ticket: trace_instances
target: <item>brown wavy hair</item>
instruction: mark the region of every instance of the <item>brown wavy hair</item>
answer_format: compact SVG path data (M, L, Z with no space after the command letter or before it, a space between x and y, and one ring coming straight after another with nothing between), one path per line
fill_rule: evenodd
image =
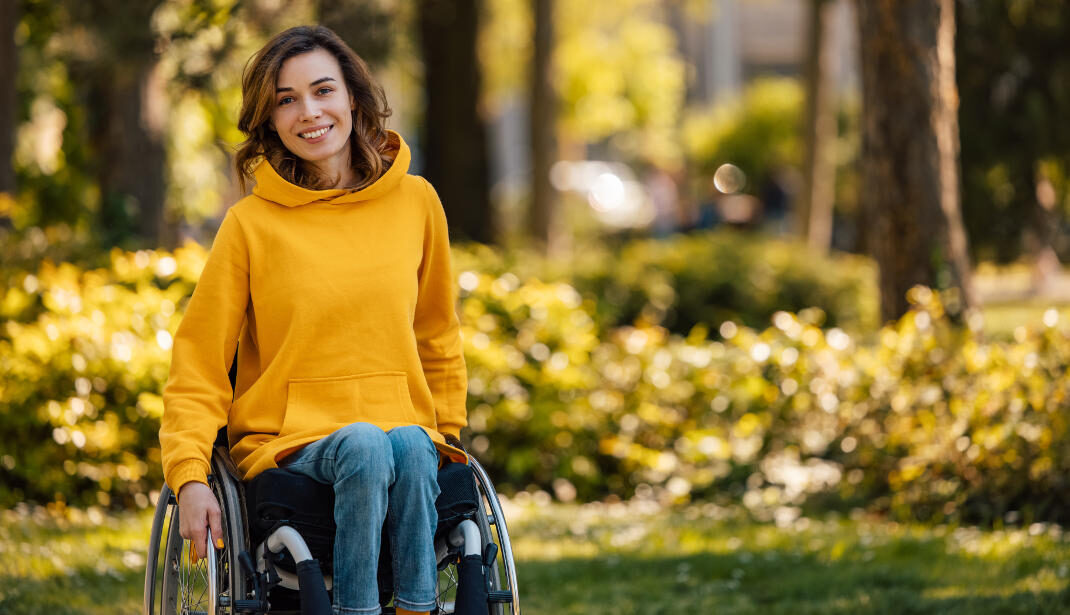
M311 189L320 189L331 185L338 179L325 177L286 148L275 130L271 129L270 120L275 105L277 78L284 62L290 58L319 49L325 50L338 61L347 90L356 104L352 114L351 163L358 179L355 189L365 188L379 178L392 163L397 151L397 144L385 130L385 120L391 113L383 89L373 78L365 62L331 30L323 26L297 26L278 34L254 55L245 66L242 78L242 105L237 126L247 137L238 147L234 159L240 188L244 192L256 165L262 159L266 159L283 178L296 185Z

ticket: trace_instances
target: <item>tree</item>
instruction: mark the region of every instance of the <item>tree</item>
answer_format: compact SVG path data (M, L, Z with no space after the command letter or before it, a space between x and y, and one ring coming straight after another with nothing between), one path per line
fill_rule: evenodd
M1024 249L1038 262L1053 259L1056 249L1064 259L1070 257L1070 245L1058 230L1066 220L1070 194L1070 131L1060 129L1061 119L1070 114L1070 52L1066 44L1066 32L1070 24L1070 4L1059 0L1041 0L1025 3L1003 0L959 0L956 52L959 59L958 82L962 100L961 112L964 212L972 249L978 257L1007 262L1019 258Z
M489 175L485 125L479 111L481 87L480 66L476 54L476 45L480 0L421 0L418 11L420 45L424 62L425 106L423 149L425 164L424 174L439 192L452 230L468 239L488 243L495 238L489 195Z
M796 223L798 234L806 238L810 247L826 252L831 244L833 209L835 186L835 164L833 147L836 139L835 94L833 80L835 51L829 30L836 4L829 0L808 0L808 11L806 62L806 108L804 136L805 150L802 190L800 194Z
M362 59L371 64L379 64L390 54L395 33L393 31L392 20L397 17L396 12L378 2L346 0L317 0L317 12L320 23L337 33Z
M15 177L13 159L15 141L17 52L15 41L15 30L18 20L18 4L16 0L0 0L0 75L3 81L0 85L0 193L15 194ZM6 217L0 209L0 218Z
M534 23L534 37L530 105L530 127L532 164L530 221L530 233L533 239L547 248L551 248L555 196L553 187L550 182L550 167L553 161L554 131L556 120L556 107L551 76L551 57L553 42L553 0L532 0Z
M916 284L956 290L962 308L974 305L966 238L959 205L957 95L955 77L953 0L859 0L859 18L863 100L861 170L861 204L871 225L867 242L880 270L881 313L884 320L897 318L909 309L905 292Z
M93 153L93 169L101 194L97 223L105 245L118 245L135 238L145 245L167 244L172 235L165 226L165 169L166 93L158 72L159 57L151 19L160 1L119 3L114 0L94 0L67 3L71 22L82 24L90 45L72 45L72 79L89 111L89 143Z

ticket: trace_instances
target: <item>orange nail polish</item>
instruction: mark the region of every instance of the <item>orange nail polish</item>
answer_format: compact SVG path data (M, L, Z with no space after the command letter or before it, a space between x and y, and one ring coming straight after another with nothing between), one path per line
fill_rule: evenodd
M216 543L216 547L220 549L224 549L224 543L222 538L217 538Z

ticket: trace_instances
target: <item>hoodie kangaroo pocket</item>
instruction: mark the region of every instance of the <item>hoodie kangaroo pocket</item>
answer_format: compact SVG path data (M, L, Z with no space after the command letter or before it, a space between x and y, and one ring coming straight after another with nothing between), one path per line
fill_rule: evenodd
M320 431L329 433L342 426L356 422L383 423L415 423L415 411L408 390L406 372L371 372L369 373L338 377L289 379L285 417L279 435L281 436L308 431Z

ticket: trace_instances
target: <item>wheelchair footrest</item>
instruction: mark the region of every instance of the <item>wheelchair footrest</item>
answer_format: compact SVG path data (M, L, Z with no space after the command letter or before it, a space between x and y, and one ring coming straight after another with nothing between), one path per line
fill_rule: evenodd
M511 591L505 590L488 591L488 603L511 603L513 599Z

